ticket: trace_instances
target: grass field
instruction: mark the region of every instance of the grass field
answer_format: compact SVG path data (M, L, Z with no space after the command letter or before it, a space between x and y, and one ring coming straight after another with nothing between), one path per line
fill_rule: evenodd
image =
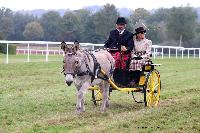
M162 85L161 100L159 107L153 108L145 108L143 104L134 103L130 94L114 91L112 93L110 99L110 106L105 113L99 113L99 107L95 107L91 101L91 92L86 93L86 112L79 117L75 113L76 95L76 91L74 87L67 87L64 82L64 76L60 72L62 69L62 62L51 62L47 63L41 62L22 63L0 64L0 133L13 132L24 132L28 133L33 132L43 133L66 132L104 132L108 133L119 132L167 132L200 132L200 59L169 59L162 60L158 59L153 62L164 64L158 68L161 74Z

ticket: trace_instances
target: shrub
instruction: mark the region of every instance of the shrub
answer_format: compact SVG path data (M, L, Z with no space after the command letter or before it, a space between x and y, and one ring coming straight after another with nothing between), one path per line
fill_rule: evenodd
M8 48L8 53L11 54L16 54L16 45L10 45L9 43ZM0 53L6 54L7 50L7 45L5 44L0 44Z

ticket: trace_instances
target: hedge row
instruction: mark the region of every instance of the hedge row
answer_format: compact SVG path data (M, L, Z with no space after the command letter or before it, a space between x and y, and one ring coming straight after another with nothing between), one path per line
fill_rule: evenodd
M8 53L11 54L16 54L16 45L10 45L9 43L8 48ZM7 52L7 45L5 44L0 44L0 53L6 54Z

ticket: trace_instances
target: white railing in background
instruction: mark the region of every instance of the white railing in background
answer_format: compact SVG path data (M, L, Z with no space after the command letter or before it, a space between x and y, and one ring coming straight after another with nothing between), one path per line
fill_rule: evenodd
M33 54L33 51L36 51L34 52L36 55L40 53L40 51L43 55L45 54L46 56L45 61L48 62L48 58L49 54L54 54L58 53L59 55L63 54L63 51L61 50L49 50L49 45L61 44L61 42L57 42L43 41L10 41L0 40L0 43L6 44L7 46L6 63L7 65L9 62L9 56L8 52L9 50L8 48L9 44L14 44L18 45L23 44L27 44L27 49L18 49L17 48L16 53L19 53L19 51L23 51L24 54L28 53L27 54L27 62L30 62L30 54ZM167 46L153 45L153 58L156 59L156 55L157 56L161 55L161 58L164 59L164 49L167 49L168 51L168 58L171 58L171 50L175 50L175 57L178 58L178 52L181 52L181 57L183 60L184 56L184 51L187 51L187 57L189 60L190 56L190 51L194 50L193 51L193 58L196 58L196 51L198 50L199 55L198 57L200 60L200 48L185 48L183 47ZM90 47L90 49L94 50L96 46L97 47L103 47L104 45L105 44L100 44L84 43L80 43L81 46L86 47ZM46 49L45 50L31 49L30 50L30 45L35 45L33 44L42 45L46 47ZM73 44L73 42L65 42L68 44ZM160 51L162 52L157 52Z
M49 51L52 51L50 50L49 49L49 45L61 44L61 42L57 42L43 41L12 41L0 40L0 43L6 44L7 46L6 62L7 65L9 61L8 50L9 50L8 48L9 44L21 45L22 44L27 44L27 62L30 62L30 45L36 45L34 44L42 45L46 46L46 50L42 50L45 51L46 58L45 61L48 62ZM91 46L91 49L94 49L94 45L90 43L80 43L80 45L85 47L87 46ZM68 44L73 44L73 42L65 42ZM99 46L99 44L95 45L98 46ZM62 53L63 55L63 52Z

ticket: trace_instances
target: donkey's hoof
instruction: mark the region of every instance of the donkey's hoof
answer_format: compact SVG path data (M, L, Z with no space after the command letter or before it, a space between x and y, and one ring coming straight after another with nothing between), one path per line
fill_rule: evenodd
M79 115L83 113L84 111L85 110L81 108L77 108L76 110L76 114Z
M76 115L81 115L83 112L84 111L76 110Z
M100 113L105 113L105 109L100 109Z

